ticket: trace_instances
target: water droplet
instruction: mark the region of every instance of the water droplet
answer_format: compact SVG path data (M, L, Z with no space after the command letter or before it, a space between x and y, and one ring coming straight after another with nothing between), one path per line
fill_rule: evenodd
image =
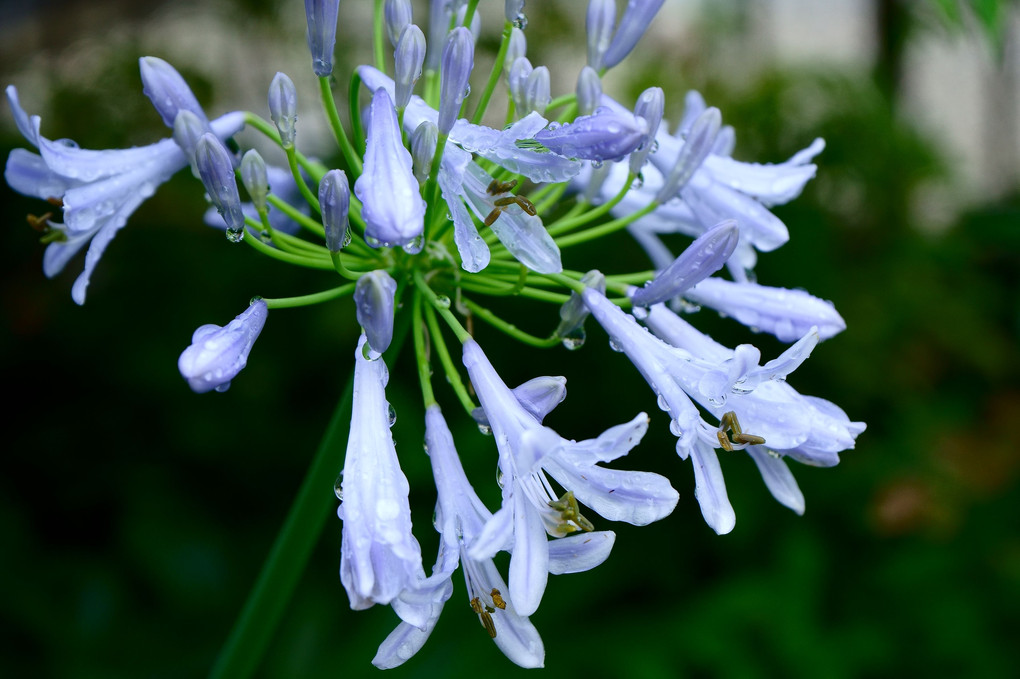
M645 307L638 306L633 307L631 312L634 317L640 320L646 319L648 315L648 311Z
M234 243L238 243L242 241L244 237L244 228L240 229L227 229L226 233L226 237L229 242Z
M54 143L68 149L78 149L79 147L78 143L71 139L67 138L63 138L54 141Z
M343 478L341 473L336 479L334 485L334 493L338 500L343 501L343 497L342 482Z
M580 349L584 345L586 338L586 333L582 326L575 329L562 338L562 345L568 350L574 351Z
M591 160L591 165L593 169L599 169L603 167L604 163L603 161L599 160Z
M501 467L497 465L496 474L496 481L498 486L502 489L504 486L504 475Z
M633 181L631 184L631 189L636 190L642 188L644 183L643 176L639 174Z
M782 456L777 452L776 451L771 449L767 449L767 453L772 457L777 459L781 459Z
M623 352L623 347L613 339L610 338L609 345L612 350L616 352Z
M419 235L410 242L403 246L403 250L408 254L415 255L422 251L424 244L424 235Z
M259 237L262 242L267 244L271 242L271 236L267 230L263 230L259 232Z
M435 301L435 306L441 309L449 309L451 305L451 301L449 297L444 295L438 295Z
M484 435L488 436L492 435L492 429L488 424L484 423L478 423L478 428L480 432Z
M556 121L554 121L549 123L547 127L548 130L553 131L558 129L561 127L561 123Z
M471 91L471 88L469 83L465 88L463 95L464 98L466 98L470 95Z
M653 140L650 153L656 153L659 149L659 144L658 140Z
M513 26L523 31L527 28L528 24L528 20L525 14L519 13L515 18L512 23Z
M348 227L345 232L341 244L341 248L345 248L351 243L352 239L352 230Z
M392 405L388 405L388 424L391 428L395 423L397 418L397 414L395 409Z

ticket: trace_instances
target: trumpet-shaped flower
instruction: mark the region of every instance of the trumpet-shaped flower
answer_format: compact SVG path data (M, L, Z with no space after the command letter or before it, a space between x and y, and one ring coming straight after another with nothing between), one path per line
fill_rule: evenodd
M628 114L619 114L606 107L595 109L592 115L580 116L571 123L560 124L554 123L548 128L537 133L534 139L555 153L566 156L599 161L619 159L633 151L644 142L649 131L648 122L643 118Z
M588 506L605 518L643 526L670 514L679 497L666 478L653 473L608 469L597 465L625 455L641 439L647 429L648 415L640 414L630 422L609 429L597 438L580 442L565 440L553 430L543 425L517 399L512 391L504 384L476 342L469 340L463 346L463 359L497 444L503 489L503 506L486 524L479 539L469 551L474 558L490 556L511 544L510 589L517 611L528 616L536 610L546 587L550 549L547 535L563 536L593 528L580 513L578 502ZM547 471L568 493L557 497L546 475Z
M64 223L49 222L49 228L60 233L60 239L52 241L47 247L43 262L44 273L49 277L56 276L76 253L89 243L84 269L72 286L72 297L77 304L84 304L91 275L109 243L139 205L155 192L156 188L189 163L185 155L171 137L147 146L113 150L86 150L69 140L51 141L40 134L40 117L28 115L20 106L16 89L12 86L7 88L7 97L19 130L26 139L39 150L38 154L22 149L12 151L6 164L5 179L12 188L21 193L48 200L62 206ZM211 128L217 137L224 139L240 131L244 124L243 113L231 113L212 121Z
M370 360L363 354L366 337L362 335L356 352L352 419L341 485L342 501L337 514L343 520L341 551L340 577L353 609L364 609L376 604L389 604L406 590L415 588L423 571L420 548L411 531L408 481L400 469L390 429L389 405L384 395L388 374L385 362L378 360Z
M201 326L194 332L191 345L182 352L178 362L179 370L194 392L203 393L211 390L226 391L234 377L246 366L248 354L263 328L268 312L267 304L262 299L256 299L239 315L224 327L211 324Z
M366 333L369 358L375 359L385 352L391 342L393 333L395 298L397 283L385 270L376 270L362 275L357 281L354 296L357 320Z
M419 587L428 594L421 599L430 609L425 626L416 626L403 621L380 646L373 662L378 667L386 669L401 665L422 647L431 633L452 590L443 587L459 564L463 566L470 607L500 650L514 663L523 667L542 667L544 659L544 649L540 636L532 623L515 609L510 591L490 557L473 558L467 549L477 538L492 515L480 500L466 477L448 427L438 406L432 405L426 412L426 450L429 456L438 494L435 525L441 536L439 554L432 578L435 582L424 581ZM597 537L582 548L585 557L572 559L558 553L550 560L565 569L578 568L578 562L587 557L581 566L594 567L608 556L613 540L611 535Z
M419 186L413 174L411 155L403 145L393 101L386 89L381 88L374 91L369 113L367 145L363 174L355 181L354 192L363 204L362 215L366 223L365 236L370 244L389 246L409 244L424 231L425 204L419 194Z

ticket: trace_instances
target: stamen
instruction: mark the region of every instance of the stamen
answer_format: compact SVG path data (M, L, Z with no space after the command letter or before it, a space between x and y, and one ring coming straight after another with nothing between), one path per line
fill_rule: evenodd
M765 439L760 436L744 433L741 428L735 411L727 411L720 419L720 427L717 434L721 447L727 451L735 451L734 444L743 446L750 445L761 445L765 443ZM728 430L732 435L726 434Z
M42 233L47 233L50 229L47 223L53 216L53 212L47 212L40 216L30 214L26 215L26 219L29 225L35 230Z
M506 207L513 204L517 203L517 196L509 196L497 199L493 203L497 207Z
M489 611L482 605L479 598L475 597L470 601L470 605L473 611L479 615L481 623L491 638L496 638L497 632Z
M493 587L490 594L494 605L501 610L505 610L506 604L499 590Z
M495 207L487 216L484 221L484 226L489 227L497 220L500 215L502 211L500 207Z
M530 200L523 196L518 195L514 197L514 202L526 213L531 216L537 215L537 211L534 205Z
M568 525L564 527L567 532L576 532L576 529L569 525L571 522L581 530L586 532L590 532L594 530L594 526L580 513L579 506L574 495L573 491L567 491L562 497L556 500L548 502L549 506L560 513L561 520Z
M506 182L500 182L499 180L493 179L487 187L487 193L491 195L496 195L512 191L517 186L518 180L514 179Z

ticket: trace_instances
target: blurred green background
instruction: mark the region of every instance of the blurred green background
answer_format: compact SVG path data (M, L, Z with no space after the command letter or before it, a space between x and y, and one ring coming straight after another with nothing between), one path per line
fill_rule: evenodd
M790 228L791 242L759 259L760 282L808 290L837 304L849 330L822 345L790 381L801 391L832 400L869 427L834 470L791 465L808 502L801 518L774 502L746 456L722 460L738 526L722 538L705 526L695 501L690 465L677 460L666 420L643 381L593 324L582 352L521 350L480 325L478 337L508 384L546 373L568 376L569 397L546 421L568 438L586 438L645 409L653 417L649 434L619 466L659 471L671 477L682 498L673 516L642 530L614 524L618 537L611 560L591 573L554 577L534 621L546 642L546 670L561 676L713 677L1016 676L1020 654L1020 543L1018 337L1020 330L1020 192L1016 138L1016 79L1019 63L1016 3L866 2L865 59L773 58L798 37L761 21L761 12L799 3L669 2L625 70L606 77L606 90L628 104L647 85L662 84L674 125L687 89L697 87L736 129L738 159L781 162L819 135L827 140L817 176L798 200L774 210ZM46 211L42 204L0 188L7 244L2 250L0 353L6 390L4 474L0 475L0 674L11 677L183 677L205 675L234 621L288 509L348 375L358 331L350 301L273 313L243 373L226 394L193 395L175 368L197 325L230 321L255 293L280 298L327 287L334 279L266 261L202 224L202 191L182 172L143 205L107 250L81 308L69 299L81 256L53 281L41 275L42 247L24 217ZM265 114L265 89L275 70L287 70L302 91L298 143L306 152L327 155L303 38L303 12L297 0L221 0L215 3L56 2L0 5L0 71L30 112L43 114L43 133L96 149L148 143L167 133L140 90L136 58L153 53L177 65L212 115L243 107ZM387 607L352 613L338 579L340 522L332 517L257 675L263 677L377 676L369 660L397 619ZM910 84L921 44L971 47L988 94L1012 93L1014 105L968 122L971 127L1005 129L988 144L1005 170L970 175L948 136L919 125ZM499 676L519 674L479 628L457 574L455 592L425 649L392 676ZM437 547L430 521L435 495L424 454L418 387L403 356L387 392L399 415L394 430L427 563ZM584 51L583 2L529 2L529 57L550 66L558 93L571 88ZM470 477L494 508L494 446L462 417L450 392L437 385ZM565 265L614 272L646 267L641 251L622 237L565 255ZM337 73L369 57L365 26L371 3L342 3ZM726 344L754 341L769 358L782 349L778 343L702 311L692 321ZM556 308L507 304L506 314L540 335L556 323ZM483 0L483 50L494 50L499 3ZM0 114L0 152L23 145L7 112ZM802 1L802 13L852 5Z

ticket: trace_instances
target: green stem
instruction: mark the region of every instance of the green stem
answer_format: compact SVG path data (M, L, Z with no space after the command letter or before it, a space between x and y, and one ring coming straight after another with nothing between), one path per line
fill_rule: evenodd
M316 269L332 270L333 266L331 262L319 258L287 252L272 247L262 242L260 238L249 235L244 240L261 253L274 259L299 266ZM245 218L246 224L258 228L262 226L252 218Z
M250 112L245 112L245 123L254 128L272 140L282 148L278 131L275 126L255 114ZM310 160L299 152L295 151L296 158L299 164L311 178L316 185L319 183L328 170L325 166L317 162Z
M469 416L476 406L461 378L459 372L452 359L442 334L433 305L423 307L429 328L431 340L445 372L448 381L465 411Z
M384 74L386 73L384 43L385 36L384 23L384 0L375 0L373 16L373 49L376 68Z
M596 219L607 213L621 201L629 191L635 177L633 174L629 174L621 189L612 199L593 209L575 217L569 217L558 220L548 227L549 234L555 237Z
M352 74L348 92L348 103L354 144L356 152L363 155L365 150L365 139L361 116L361 112L359 106L359 92L362 81L360 76L356 70Z
M300 296L285 298L263 298L269 309L290 308L308 306L333 300L352 293L355 288L356 283L347 283L347 284L334 288L316 293Z
M362 174L362 165L361 160L349 140L342 126L331 89L329 77L322 75L319 79L321 99L327 114L327 118L353 177L349 177L352 181Z
M649 213L659 206L655 201L641 209L626 216L583 231L558 238L555 243L562 248L600 238L624 228L641 217Z
M427 348L426 349L425 335L426 329L423 318L422 306L423 304L421 291L416 289L414 294L413 307L412 330L419 377L423 398L423 404L426 409L437 403L431 383L431 372Z
M554 336L541 338L522 331L512 324L495 315L494 313L466 298L462 298L462 302L470 309L473 314L508 335L522 342L538 348L549 348L555 346L561 342L561 338Z
M313 193L304 180L300 173L295 150L292 146L287 146L285 150L291 172L294 178L299 191L307 202L316 212L320 211L319 202L317 196Z
M511 22L506 22L503 31L501 43L487 81L486 86L482 93L477 107L471 120L475 125L480 123L496 86L497 86L509 46L510 39L513 28Z

